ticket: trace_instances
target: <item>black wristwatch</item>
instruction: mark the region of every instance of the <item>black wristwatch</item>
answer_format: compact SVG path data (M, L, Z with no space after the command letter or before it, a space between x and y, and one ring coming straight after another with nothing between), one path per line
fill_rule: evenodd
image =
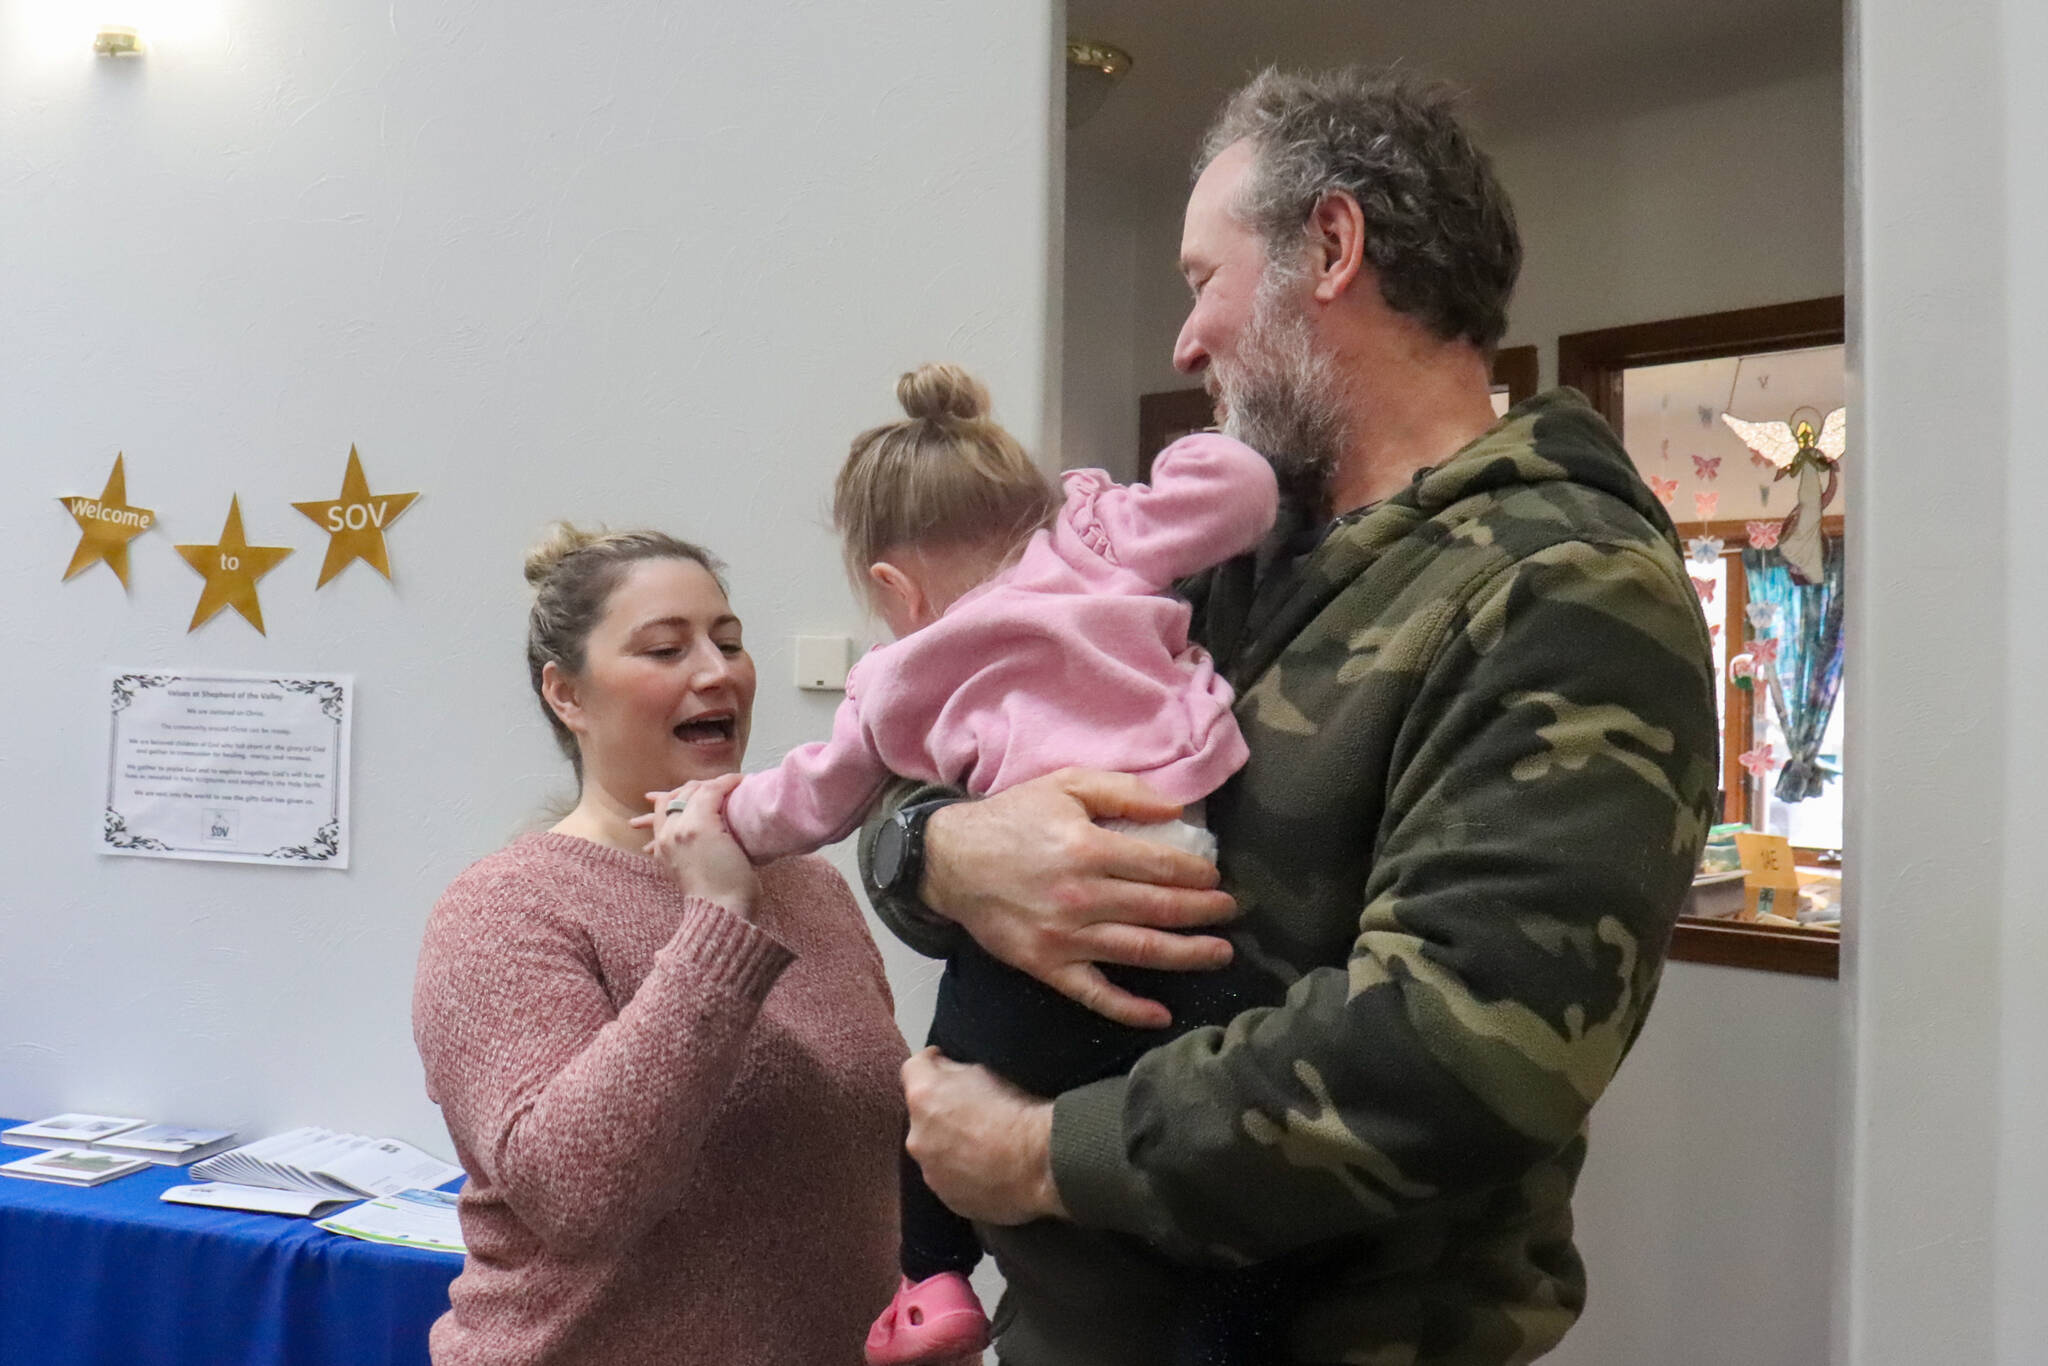
M937 810L965 799L958 797L942 797L904 806L882 823L876 833L871 860L871 873L876 889L893 896L916 896L922 881L925 861L925 829L930 818Z

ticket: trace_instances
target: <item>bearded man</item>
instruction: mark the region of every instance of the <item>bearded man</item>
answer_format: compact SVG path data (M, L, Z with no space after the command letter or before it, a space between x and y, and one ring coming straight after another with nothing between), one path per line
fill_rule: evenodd
M1072 770L976 803L911 792L870 834L897 827L876 907L907 942L938 955L963 932L1001 959L1125 1024L1161 1024L1162 1009L1104 977L1101 964L1199 970L1240 954L1278 976L1285 996L1149 1051L1128 1074L1041 1098L928 1049L905 1066L911 1152L946 1203L977 1220L1009 1283L996 1323L999 1359L1015 1366L1149 1366L1174 1359L1170 1322L1182 1286L1222 1266L1260 1276L1275 1324L1258 1362L1494 1366L1531 1361L1559 1341L1585 1302L1569 1207L1593 1106L1641 1029L1708 824L1716 779L1716 721L1708 635L1669 520L1603 421L1570 390L1542 394L1495 419L1488 378L1522 255L1509 201L1441 89L1364 71L1300 77L1267 71L1231 100L1209 134L1187 207L1180 265L1195 296L1174 359L1217 397L1225 428L1272 459L1292 511L1264 548L1186 584L1198 638L1233 685L1251 760L1207 805L1222 877L1204 861L1102 829L1096 819L1169 820L1176 812L1129 777ZM1228 939L1181 932L1229 918Z

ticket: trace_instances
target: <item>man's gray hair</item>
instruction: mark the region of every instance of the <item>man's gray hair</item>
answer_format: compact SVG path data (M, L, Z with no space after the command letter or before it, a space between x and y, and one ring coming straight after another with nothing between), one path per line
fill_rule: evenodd
M1237 217L1265 237L1270 269L1296 271L1313 211L1330 193L1345 192L1359 204L1364 218L1364 256L1389 307L1423 321L1441 340L1463 339L1490 353L1506 332L1506 309L1520 270L1522 250L1511 204L1485 155L1456 117L1460 96L1452 87L1399 72L1353 67L1326 73L1288 73L1269 67L1231 98L1203 140L1197 173L1227 147L1249 139L1256 157L1234 209Z

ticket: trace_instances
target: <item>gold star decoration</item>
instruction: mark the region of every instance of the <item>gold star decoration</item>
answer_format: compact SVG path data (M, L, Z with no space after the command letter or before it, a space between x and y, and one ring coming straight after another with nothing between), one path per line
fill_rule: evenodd
M265 631L255 583L292 552L290 548L247 545L237 498L231 495L231 506L217 545L180 545L175 547L193 569L203 575L206 583L187 632L195 630L225 607L232 606L261 633Z
M99 498L74 495L59 499L81 529L81 539L63 576L67 581L95 562L105 561L126 588L129 583L128 543L155 524L154 511L127 505L123 456L119 452Z
M340 495L336 500L299 502L292 505L330 534L330 540L316 587L323 587L353 561L361 558L389 580L391 575L383 529L398 518L420 496L414 492L380 495L371 495L356 448L352 444Z

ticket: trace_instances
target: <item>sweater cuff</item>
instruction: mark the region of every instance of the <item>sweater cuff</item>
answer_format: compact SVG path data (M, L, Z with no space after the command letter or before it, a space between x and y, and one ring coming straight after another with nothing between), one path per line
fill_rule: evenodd
M1055 1099L1050 1143L1053 1177L1061 1200L1075 1224L1151 1237L1156 1233L1156 1217L1150 1217L1149 1179L1129 1161L1123 1137L1123 1115L1130 1078L1126 1075L1109 1078L1064 1092Z
M795 958L793 951L760 927L722 905L697 897L689 897L674 935L659 955L675 970L708 985L722 985L744 998L760 1002Z

